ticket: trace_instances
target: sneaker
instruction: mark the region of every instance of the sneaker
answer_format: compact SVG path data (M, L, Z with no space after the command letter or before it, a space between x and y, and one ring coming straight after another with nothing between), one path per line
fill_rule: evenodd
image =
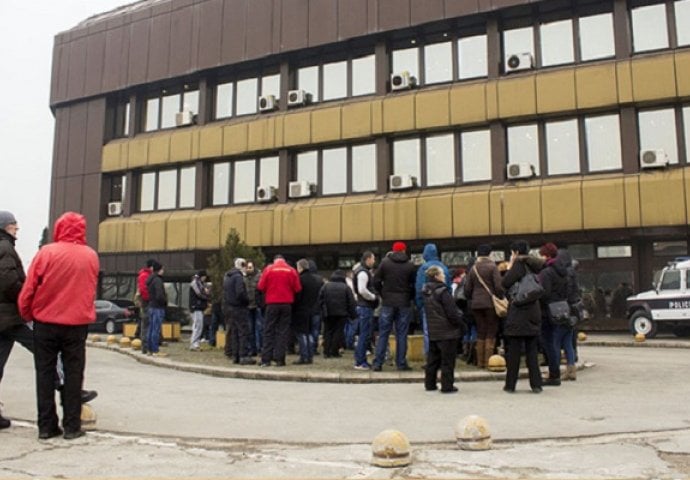
M250 357L245 357L240 360L240 365L254 365L257 363L256 360Z
M357 370L370 370L371 368L371 367L367 362L363 362L363 363L354 366L354 369Z
M533 393L538 394L542 392L543 391L542 387L535 387L531 389Z
M38 439L45 440L52 438L62 435L63 433L62 429L60 427L56 427L54 430L46 431L39 431Z
M5 429L10 427L11 425L11 421L0 414L0 429Z
M437 385L432 387L425 387L425 391L430 392L437 391L438 389Z
M454 386L449 390L441 390L441 393L445 394L449 394L456 393L458 392L458 388Z
M270 363L266 362L261 362L259 365L259 367L263 368L267 367L270 367L271 365Z
M542 386L560 386L561 384L561 380L562 379L558 378L547 377L542 379Z
M189 350L193 352L198 352L200 351L200 347L190 347L190 349Z
M504 392L509 393L515 393L515 388L512 388L505 386L504 385L503 390Z

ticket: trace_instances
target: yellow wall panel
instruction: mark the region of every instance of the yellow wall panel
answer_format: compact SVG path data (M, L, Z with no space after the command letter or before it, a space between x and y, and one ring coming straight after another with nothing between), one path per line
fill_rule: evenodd
M415 94L397 94L383 100L383 128L384 132L399 132L413 130L415 127L414 123L415 119Z
M310 218L311 208L307 205L290 205L282 211L282 230L283 244L288 245L305 245L310 244Z
M191 153L192 159L196 160L200 158L200 138L201 128L194 128L191 133L192 137L191 148ZM221 131L221 143L222 141L222 129Z
M342 108L342 135L343 139L366 137L371 135L372 131L371 102L359 102L343 105Z
M641 217L640 198L640 189L639 176L635 175L636 176L629 176L624 178L625 202L625 223L628 228L636 228L642 225Z
M103 147L102 152L102 161L101 168L103 172L109 172L116 171L121 169L121 150L122 142L110 142Z
M275 148L275 117L271 117L267 118L261 119L249 123L248 128L248 149L251 151L258 151L271 149Z
M486 83L486 115L488 120L491 120L499 118L498 95L498 81L490 81Z
M170 140L170 161L175 162L187 161L192 159L192 129L183 129L172 134Z
M616 67L614 63L601 65L584 67L580 67L575 70L575 78L577 93L577 108L583 109L616 104L618 100L618 93L616 79Z
M285 146L305 145L311 142L311 112L302 112L300 113L292 113L284 116L284 142Z
M271 245L275 243L273 237L274 225L273 220L274 216L274 212L267 210L252 210L246 212L246 243L253 246ZM221 237L221 241L224 243L225 239Z
M485 236L490 234L489 190L483 191L461 192L453 195L453 236L458 237Z
M217 209L210 209L210 210L198 212L196 215L195 229L196 227L196 240L197 248L202 249L216 249L225 242L225 238L220 239L220 217L223 210Z
M540 186L536 186L520 187L506 189L503 191L502 216L503 230L505 234L541 233L542 229L542 219Z
M623 180L618 178L610 179L584 180L582 186L583 210L583 229L616 228L625 227L626 222L625 215L625 196Z
M375 100L371 102L372 133L374 135L383 133L383 100Z
M190 236L193 236L195 232L193 223L190 212L181 211L183 212L173 212L169 217L167 222L166 245L166 250L189 250L194 248L190 241Z
M168 133L153 135L149 140L149 152L148 165L159 165L167 163L170 161L170 134Z
M123 242L122 249L129 252L136 252L144 250L144 224L140 218L134 217L124 222Z
M672 54L668 54L663 56L635 59L632 63L633 93L634 101L638 101L654 100L664 98L671 98L676 96L676 90L674 58Z
M633 101L632 73L630 61L621 61L616 63L616 75L618 90L618 101L621 103L628 103Z
M491 235L503 235L504 195L505 188L499 188L497 189L492 189L489 193L489 226Z
M393 241L400 240L414 239L417 238L417 218L416 198L388 198L384 204L384 239Z
M148 162L148 138L144 137L145 138L136 138L128 143L128 149L127 166L129 169L147 166Z
M677 96L690 96L690 52L685 51L675 53L675 68L677 91Z
M344 204L341 209L342 221L341 233L343 243L360 242L368 242L373 240L373 232L372 228L373 222L373 212L371 203L358 203L354 204Z
M384 203L380 201L372 203L372 233L374 241L380 241L385 238L384 231Z
M99 231L98 248L100 252L105 253L117 252L121 251L122 243L121 239L122 237L122 220L108 220L99 224Z
M528 75L515 78L503 79L498 82L498 112L501 118L507 118L528 115L532 115L536 113L536 88L535 75Z
M315 143L320 142L339 141L341 137L341 111L340 107L335 107L316 110L312 111L311 124L311 141Z
M449 90L445 89L428 92L420 92L416 94L415 106L416 108L416 128L421 129L448 126L450 123L449 100Z
M567 69L558 71L537 74L536 78L537 100L537 109L538 113L548 113L569 110L573 110L576 108L575 79L575 74L573 69Z
M154 214L150 214L142 217L144 224L144 251L161 251L166 249L166 241L167 221L170 214L168 213L158 213Z
M652 172L643 172L640 176L640 199L642 227L652 226L680 225L687 224L684 196L684 185L683 170L679 169L672 170L659 170Z
M311 211L310 226L310 244L320 244L339 243L342 241L341 236L341 205L332 205L330 206L312 207Z
M459 125L485 122L487 118L486 84L481 83L476 84L462 85L454 87L450 89L450 122L454 125Z
M248 139L247 130L248 128L246 123L239 123L241 124L232 125L223 127L223 146L222 151L223 155L229 155L243 153L247 151L247 137Z
M275 117L275 145L277 149L285 145L284 134L284 115L279 115Z
M228 234L229 234L232 229L236 230L241 239L246 240L246 217L245 213L239 211L239 209L235 207L223 209L220 219L220 238L221 244L224 244Z
M199 134L199 158L212 158L221 156L223 152L223 127L215 125L201 127Z
M422 196L417 199L418 237L422 239L437 238L449 238L453 236L453 216L452 193L448 192L446 195L426 196Z
M578 181L554 185L544 185L542 188L542 218L543 232L550 232L582 230L582 206L581 183Z

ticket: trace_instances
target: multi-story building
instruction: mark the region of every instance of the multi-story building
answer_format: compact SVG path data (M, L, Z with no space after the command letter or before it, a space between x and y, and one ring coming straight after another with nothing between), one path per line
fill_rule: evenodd
M648 287L655 271L675 256L687 254L690 191L690 0L147 0L90 18L55 39L51 101L56 120L51 219L68 209L82 211L89 220L88 239L100 252L106 290L118 286L120 296L131 291L134 275L147 257L159 257L171 275L184 279L220 247L232 227L249 243L272 253L314 257L324 271L351 265L366 247L385 254L393 240L404 240L418 253L426 241L436 241L449 264L460 265L479 243L490 241L500 253L518 236L536 245L548 240L570 248L580 264L584 286L612 291L623 281L637 290Z

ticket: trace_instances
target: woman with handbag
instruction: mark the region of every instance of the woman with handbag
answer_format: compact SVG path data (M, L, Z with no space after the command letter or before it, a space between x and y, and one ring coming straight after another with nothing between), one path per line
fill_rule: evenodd
M524 347L529 375L530 387L534 393L540 393L542 389L542 381L537 358L538 339L541 332L541 309L539 301L540 292L538 283L534 281L534 277L541 269L543 262L539 259L528 255L530 245L525 241L516 241L510 246L511 254L508 271L502 281L503 288L509 292L508 296L511 301L504 325L504 336L506 340L506 356L507 370L504 391L514 393L518 377L522 346Z
M503 288L501 284L501 277L495 263L489 256L491 252L491 245L483 244L478 247L478 257L474 265L469 271L464 287L464 291L467 299L471 304L472 314L476 322L477 334L476 348L477 352L477 366L482 369L487 367L489 358L493 355L499 324L499 320L494 303L494 298L503 298Z

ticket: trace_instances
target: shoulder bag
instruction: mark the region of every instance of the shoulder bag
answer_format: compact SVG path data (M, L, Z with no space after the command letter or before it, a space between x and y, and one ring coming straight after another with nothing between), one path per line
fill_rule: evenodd
M479 281L483 287L491 297L496 315L500 318L503 318L507 316L509 302L507 298L500 298L495 295L488 287L478 272L478 271L475 265L473 269Z
M570 326L570 322L571 310L570 306L566 300L560 300L548 304L549 320L555 325L559 325Z
M511 287L511 301L517 306L523 306L539 300L544 293L544 289L539 283L536 275L530 271L526 271L528 272L517 282Z

